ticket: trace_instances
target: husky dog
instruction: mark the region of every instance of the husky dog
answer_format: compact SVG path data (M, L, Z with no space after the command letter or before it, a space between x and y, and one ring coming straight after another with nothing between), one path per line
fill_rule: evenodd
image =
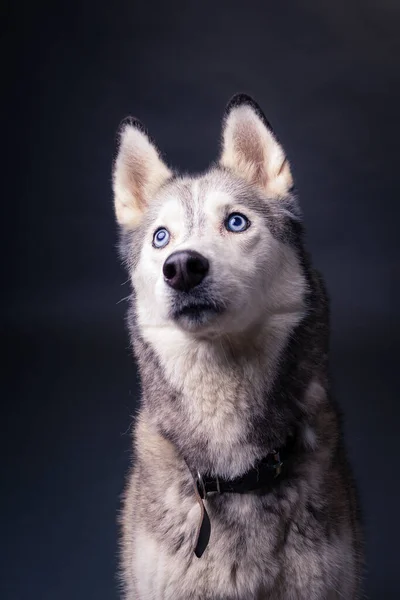
M287 158L277 138L258 105L249 96L237 95L228 104L224 117L220 161L203 175L182 177L170 171L139 121L131 119L122 123L113 176L116 217L121 229L121 248L132 284L131 306L128 319L132 341L141 376L142 400L134 431L134 465L128 481L122 516L122 575L125 600L323 600L360 598L362 544L356 492L345 451L337 407L331 398L328 365L329 311L324 284L304 248L302 219Z

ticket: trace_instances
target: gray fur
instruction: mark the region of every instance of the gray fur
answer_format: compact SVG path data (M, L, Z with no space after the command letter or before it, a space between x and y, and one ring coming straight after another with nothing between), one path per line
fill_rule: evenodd
M128 324L142 383L142 404L135 423L133 468L128 481L122 516L122 578L125 600L321 600L361 598L362 543L356 491L344 446L338 410L330 395L329 363L329 304L322 278L314 269L304 247L299 208L291 186L283 197L266 196L259 188L225 167L216 166L209 173L191 178L170 177L158 190L137 226L122 231L121 248L133 285ZM206 202L213 190L224 190L236 207L238 203L262 219L259 233L239 240L243 253L254 254L254 264L264 265L257 250L262 232L268 231L286 257L297 267L296 291L301 299L294 318L289 313L276 321L265 319L236 331L216 329L184 333L187 362L177 362L178 376L172 374L168 350L142 319L137 274L143 267L143 252L166 197L175 197L183 208L185 232L180 243L187 247L207 228ZM298 433L293 473L270 493L214 495L205 501L213 529L208 547L200 560L192 552L200 513L192 485L195 471L228 477L240 475L271 450L284 444L290 433ZM219 280L216 266L205 289L197 290L230 310L229 298L224 295L224 287L231 283ZM171 293L164 302L178 302ZM191 378L198 378L191 393Z

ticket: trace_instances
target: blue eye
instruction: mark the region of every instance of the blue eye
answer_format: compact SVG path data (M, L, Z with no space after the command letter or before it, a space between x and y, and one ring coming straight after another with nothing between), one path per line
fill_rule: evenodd
M167 245L170 239L170 235L166 228L159 228L155 233L153 237L153 246L157 248L161 248Z
M226 218L225 226L228 231L236 233L245 231L250 225L250 221L243 215L239 213L233 213Z

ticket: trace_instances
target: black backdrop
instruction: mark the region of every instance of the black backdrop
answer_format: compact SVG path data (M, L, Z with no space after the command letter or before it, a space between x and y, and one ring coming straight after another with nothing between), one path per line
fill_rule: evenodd
M2 595L3 600L108 600L116 597L117 511L129 458L131 416L138 402L137 378L123 321L128 291L127 278L118 263L110 181L115 132L121 118L131 113L143 120L172 164L185 170L202 169L216 157L222 109L231 94L242 90L254 94L281 137L294 167L315 263L323 270L333 301L332 361L336 393L345 412L347 441L361 492L366 524L369 598L376 600L399 598L399 477L397 363L399 324L395 299L395 273L398 268L399 78L400 56L399 29L400 4L394 0L335 0L299 0L291 2L202 2L21 2L8 5L6 27L2 40L3 95L8 101L3 114L2 239L3 243L2 340L5 378L3 432L1 513Z

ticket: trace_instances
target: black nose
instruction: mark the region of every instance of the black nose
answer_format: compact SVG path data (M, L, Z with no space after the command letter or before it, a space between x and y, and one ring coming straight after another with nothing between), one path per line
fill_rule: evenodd
M197 252L189 250L183 250L172 253L166 260L163 266L163 273L167 284L176 290L183 291L188 291L200 284L209 271L209 263L207 259Z

